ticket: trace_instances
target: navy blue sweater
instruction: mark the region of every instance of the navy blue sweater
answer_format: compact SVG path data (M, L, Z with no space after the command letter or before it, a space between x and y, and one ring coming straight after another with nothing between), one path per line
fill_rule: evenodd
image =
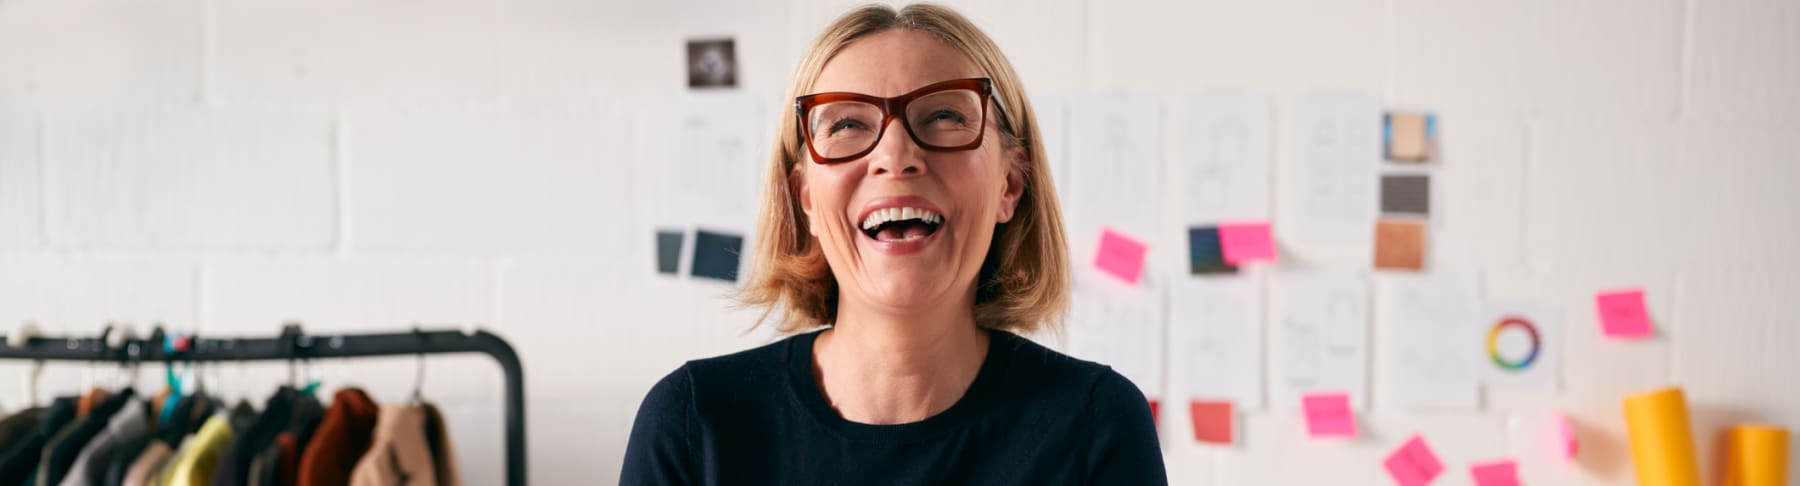
M653 386L640 407L625 456L620 482L624 485L948 485L1165 485L1167 479L1151 413L1144 395L1124 377L1105 366L1068 357L1007 332L992 331L989 352L965 396L944 412L917 423L874 426L845 420L829 408L812 376L811 352L817 330L736 354L688 362Z

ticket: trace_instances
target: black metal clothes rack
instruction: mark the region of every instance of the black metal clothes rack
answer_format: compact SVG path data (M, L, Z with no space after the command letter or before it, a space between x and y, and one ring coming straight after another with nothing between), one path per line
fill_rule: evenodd
M494 357L505 374L505 399L507 462L507 485L524 486L526 481L525 411L521 362L514 350L504 339L483 330L468 334L458 331L413 331L400 333L311 335L303 334L298 325L288 324L277 338L216 338L187 335L166 336L159 326L148 339L125 339L122 346L108 347L106 338L112 329L108 326L99 338L30 338L21 348L0 343L0 359L132 362L161 361L211 362L228 361L296 361L314 359L464 353L482 353ZM173 340L170 349L165 349L165 339Z

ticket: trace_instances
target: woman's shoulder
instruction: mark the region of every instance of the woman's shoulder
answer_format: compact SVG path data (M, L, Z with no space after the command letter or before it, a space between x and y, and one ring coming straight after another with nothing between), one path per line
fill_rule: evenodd
M1024 385L1028 388L1022 391L1032 394L1043 393L1065 398L1081 398L1084 403L1101 400L1115 403L1120 400L1144 402L1144 394L1125 377L1107 365L1071 356L1010 332L996 331L995 348L1008 354L1012 363L1007 381Z
M706 403L709 396L740 396L739 391L767 390L768 386L778 384L782 379L792 353L792 347L812 337L813 332L786 337L757 347L722 355L690 360L670 372L652 387L646 401L691 403L696 402Z

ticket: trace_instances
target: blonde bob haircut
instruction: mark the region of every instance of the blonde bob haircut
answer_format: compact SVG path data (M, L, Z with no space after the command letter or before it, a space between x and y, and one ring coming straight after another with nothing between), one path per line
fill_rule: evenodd
M883 5L863 6L833 21L815 41L800 62L786 100L810 93L817 77L828 61L857 39L896 28L928 33L966 55L995 84L996 94L1008 109L1005 120L995 119L1003 149L1025 146L1025 156L1010 162L1025 184L1012 220L996 226L992 242L977 277L973 315L978 326L1027 334L1043 329L1060 331L1069 293L1070 270L1060 212L1035 115L1015 71L995 43L966 18L946 7L917 3L897 10ZM779 312L778 332L791 333L834 323L838 307L839 288L818 241L812 236L795 192L795 179L811 164L797 128L797 114L786 106L776 126L781 127L768 162L750 277L737 298L744 306L764 308L759 324Z

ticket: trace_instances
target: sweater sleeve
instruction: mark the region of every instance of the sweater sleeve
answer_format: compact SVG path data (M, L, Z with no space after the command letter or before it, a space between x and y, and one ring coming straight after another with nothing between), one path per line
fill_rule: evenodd
M1154 420L1145 395L1125 377L1109 369L1101 375L1095 384L1089 398L1089 409L1085 415L1093 447L1087 456L1088 484L1099 485L1127 484L1138 485L1166 485L1168 482Z
M687 367L683 366L665 377L652 387L638 409L624 457L619 484L630 486L698 485L696 460L692 446L691 429L694 411L692 381Z

